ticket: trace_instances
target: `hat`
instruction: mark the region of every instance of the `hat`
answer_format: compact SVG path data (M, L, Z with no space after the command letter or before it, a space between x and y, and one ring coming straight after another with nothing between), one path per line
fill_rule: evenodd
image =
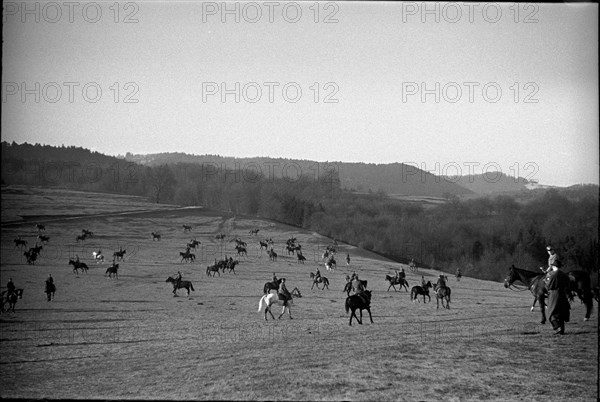
M545 248L549 251L553 250L552 246L549 245Z

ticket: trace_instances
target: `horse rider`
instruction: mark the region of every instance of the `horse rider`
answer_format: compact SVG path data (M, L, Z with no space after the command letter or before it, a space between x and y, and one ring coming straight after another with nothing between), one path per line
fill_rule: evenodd
M545 267L540 267L540 268L543 272L547 274L551 272L553 267L560 259L558 255L550 244L546 248L546 249L549 255L548 261L548 265L545 269Z
M404 268L401 269L401 270L397 275L398 282L405 279L406 278L406 274Z
M80 260L78 255L76 253L76 256L75 263L78 264L80 263Z
M439 274L438 280L436 284L436 291L435 289L436 295L440 288L446 287L446 282L443 274L441 274L440 276Z
M47 294L47 300L50 301L51 301L51 293L55 291L55 288L53 279L51 275L52 274L48 274L48 277L45 282L45 291Z
M272 282L276 284L278 283L278 278L277 278L275 273L273 273L273 275Z
M426 286L427 282L426 283L425 279L423 274L421 280L422 285L420 285L424 288Z
M549 319L556 334L564 335L565 327L565 322L569 322L570 318L570 304L568 300L568 289L570 281L569 276L560 270L562 263L558 258L555 258L549 271L545 279L545 284L548 291L548 313Z
M179 287L182 279L182 275L180 271L178 271L175 277L175 279L177 287Z
M321 274L319 269L318 266L316 272L315 277L315 281L318 282L319 282L321 278Z
M284 306L287 306L287 301L292 299L292 297L285 284L285 278L282 278L279 286L278 293L279 299L284 301Z
M354 273L353 271L352 277L351 275L350 281L358 280L358 276L355 271Z
M16 287L13 282L12 278L9 278L9 282L8 280L6 287L7 287L7 296L11 295L14 291L15 292Z
M348 265L350 265L350 257L349 252L346 257L347 266Z

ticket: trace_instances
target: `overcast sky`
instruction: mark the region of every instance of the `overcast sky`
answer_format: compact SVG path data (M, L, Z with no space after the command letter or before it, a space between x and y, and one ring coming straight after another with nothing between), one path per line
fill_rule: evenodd
M108 154L175 152L245 157L264 156L330 161L380 163L409 162L435 174L465 174L485 168L561 186L599 182L598 13L597 4L427 3L296 2L236 3L208 2L63 2L5 2L2 86L2 141L80 146Z

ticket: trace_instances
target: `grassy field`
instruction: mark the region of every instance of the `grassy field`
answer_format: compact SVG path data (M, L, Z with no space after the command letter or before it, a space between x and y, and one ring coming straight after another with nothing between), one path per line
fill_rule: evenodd
M339 245L336 272L326 272L320 256L332 239L277 223L196 209L152 204L137 198L56 190L11 188L2 190L1 285L5 286L9 276L25 291L14 312L0 315L0 398L20 398L280 400L596 400L598 393L598 320L596 304L590 321L583 322L585 308L577 301L572 304L571 319L564 336L554 336L549 324L540 325L540 311L530 312L531 294L506 290L502 284L463 277L459 283L451 276L452 308L438 310L435 303L412 303L408 292L389 290L385 277L404 266L347 245ZM275 274L286 278L289 290L298 286L304 297L293 300L292 317L264 322L264 314L257 311L264 284ZM373 292L373 325L365 316L364 325L348 325L343 288L346 274L356 271ZM29 266L12 240L20 235L34 245L37 221L45 223L49 240L36 264ZM225 255L236 257L232 239L238 237L248 243L248 257L241 257L235 274L226 273L213 278L206 275L206 266ZM116 280L103 276L111 262L93 263L91 252L100 248L107 256L121 247L127 250ZM188 298L182 290L176 298L165 278L180 271L196 288ZM202 242L195 263L181 263L179 253L193 236ZM302 246L307 261L303 266L283 250L286 239L294 236ZM330 290L311 289L310 275L318 266L330 282ZM273 238L279 259L272 263L264 251L259 250L258 239ZM67 261L77 255L91 267L88 273L75 275ZM439 273L425 269L413 274L405 267L410 285L419 283L422 275L433 281ZM51 273L57 286L56 299L47 303L43 283ZM82 229L94 231L94 237L78 244L75 239ZM161 233L161 241L152 241L151 231ZM222 243L214 238L219 232L228 235ZM183 231L182 224L193 225L192 233ZM343 260L347 252L352 258L350 267ZM256 237L248 233L253 228L261 229ZM19 214L34 218L20 221Z

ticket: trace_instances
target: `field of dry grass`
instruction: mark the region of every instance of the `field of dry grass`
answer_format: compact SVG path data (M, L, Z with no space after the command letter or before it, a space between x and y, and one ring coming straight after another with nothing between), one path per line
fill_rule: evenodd
M598 325L597 304L589 322L582 321L586 309L577 301L572 304L572 319L564 336L555 336L549 325L539 325L539 311L530 312L531 294L506 290L502 284L463 277L459 283L451 276L452 301L450 310L436 308L436 303L412 303L407 291L388 291L384 276L403 266L345 244L338 247L339 270L327 273L319 256L331 240L310 232L268 221L146 203L138 199L53 190L2 191L1 284L5 286L9 276L25 291L14 312L0 315L0 398L46 398L294 400L596 400L598 389ZM293 300L292 317L264 322L264 314L256 312L264 283L270 280L273 273L286 278L289 290L298 286L304 297ZM372 309L374 323L349 326L344 307L345 275L356 271L373 292ZM32 245L38 232L32 220L17 224L18 215L34 215L45 222L49 240L35 266L28 264L12 240L21 234ZM213 278L206 275L206 266L225 254L234 256L235 236L247 241L249 257L241 257L235 274L226 273ZM118 280L103 275L110 262L95 265L90 253L100 247L107 256L120 247L128 250L120 267ZM181 290L176 298L165 279L179 270L196 288L188 298ZM193 236L202 242L194 264L180 262L179 253ZM302 244L307 263L302 265L284 251L285 240L293 236ZM311 290L309 274L318 268L330 281L330 290ZM272 263L257 243L272 236L280 259ZM43 282L51 273L58 288L54 302L46 302ZM76 255L91 267L88 273L75 275L67 261ZM438 273L425 269L413 274L405 267L410 285L420 282L421 275L432 282ZM74 240L83 228L94 232L94 237L79 243ZM228 235L222 243L213 238L219 231ZM152 241L151 231L161 233L161 241ZM343 262L346 252L353 258L349 267ZM192 233L183 232L182 224L192 224ZM259 236L250 236L249 229L260 228Z

